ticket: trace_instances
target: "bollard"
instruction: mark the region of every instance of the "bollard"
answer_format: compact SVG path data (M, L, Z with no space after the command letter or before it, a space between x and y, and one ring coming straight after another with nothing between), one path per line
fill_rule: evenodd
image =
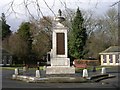
M19 73L19 69L17 67L15 70L15 75L18 75Z
M36 77L39 78L40 78L40 74L39 70L36 70Z
M88 73L87 69L83 69L83 77L86 78L88 77Z
M101 71L101 74L106 74L106 68L104 66Z
M12 79L16 79L17 76L13 74L12 77Z

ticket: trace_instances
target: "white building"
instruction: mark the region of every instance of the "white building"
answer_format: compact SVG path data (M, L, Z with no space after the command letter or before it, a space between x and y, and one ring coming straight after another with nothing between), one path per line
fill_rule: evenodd
M0 62L0 66L8 66L12 64L13 56L11 53L6 50L2 48L0 48L0 51L2 55L1 54L0 60L1 58Z
M120 46L112 46L110 47L104 51L100 53L98 54L100 54L101 64L103 66L113 66L120 65Z

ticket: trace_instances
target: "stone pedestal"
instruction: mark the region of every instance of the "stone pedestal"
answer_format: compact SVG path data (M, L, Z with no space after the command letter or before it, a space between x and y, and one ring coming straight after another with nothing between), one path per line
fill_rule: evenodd
M62 66L58 67L60 66L55 67L49 66L48 65L46 74L75 74L75 68L73 67L65 67L63 66L61 67Z
M66 50L68 50L67 43L67 30L69 30L65 27L64 26L61 22L62 22L63 19L64 21L64 17L60 16L59 15L56 19L55 17L55 22L53 27L52 42L52 47L50 55L50 62L51 66L47 66L46 70L46 74L73 74L75 73L75 69L74 67L70 67L70 60L67 55L68 55L68 51Z
M63 67L70 67L70 59L68 58L52 58L51 61L51 66L53 67L57 67L57 66L61 67L65 66Z

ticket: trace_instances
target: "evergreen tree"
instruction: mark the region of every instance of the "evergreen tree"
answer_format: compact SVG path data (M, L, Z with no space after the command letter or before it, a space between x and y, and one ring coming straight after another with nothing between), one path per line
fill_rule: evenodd
M28 47L28 54L31 54L32 46L32 36L30 32L30 23L29 22L25 22L23 23L22 23L18 31L18 33L21 38L21 39L25 41Z
M0 20L0 42L2 39L2 20Z
M2 35L2 40L8 36L10 36L11 32L10 27L7 23L6 25L6 21L5 14L3 12L2 14L1 20L2 24L2 33L1 31Z
M84 57L85 52L84 51L84 47L86 43L87 36L86 32L86 28L85 30L83 23L84 25L84 20L82 16L81 12L78 7L76 14L76 15L72 22L72 29L70 33L69 42L69 52L70 56L74 57L75 58L80 59Z
M32 40L30 30L30 23L28 22L23 22L20 26L19 31L18 29L18 34L21 40L23 40L23 42L26 42L26 47L24 47L25 52L26 50L26 55L25 53L24 58L28 59L24 62L28 63L32 63L30 62L31 58L30 58L32 54ZM21 41L21 43L22 43L22 42Z
M22 39L27 42L28 42L28 41L30 37L30 23L28 22L23 22L20 26L19 31L18 29L18 33L21 38Z

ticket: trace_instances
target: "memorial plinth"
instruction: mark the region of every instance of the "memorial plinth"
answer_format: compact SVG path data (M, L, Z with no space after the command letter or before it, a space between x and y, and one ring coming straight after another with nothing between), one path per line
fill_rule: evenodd
M52 49L50 55L50 62L51 66L47 66L46 70L46 74L73 74L75 73L75 69L74 67L70 67L70 60L67 55L68 55L67 49L68 51L67 42L67 31L68 29L61 23L65 20L64 17L60 16L62 15L60 13L59 16L55 18L55 22L53 27L52 40Z

